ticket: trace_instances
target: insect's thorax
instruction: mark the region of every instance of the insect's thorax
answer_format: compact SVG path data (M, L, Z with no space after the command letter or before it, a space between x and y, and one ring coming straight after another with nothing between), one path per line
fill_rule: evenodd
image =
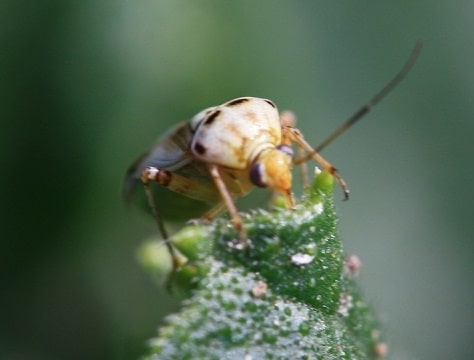
M191 127L194 131L194 135L190 145L190 149L194 156L201 161L218 165L232 169L248 169L259 153L268 148L274 148L281 143L281 128L278 111L273 103L268 100L256 98L239 98L218 106L207 109L196 115L191 122Z

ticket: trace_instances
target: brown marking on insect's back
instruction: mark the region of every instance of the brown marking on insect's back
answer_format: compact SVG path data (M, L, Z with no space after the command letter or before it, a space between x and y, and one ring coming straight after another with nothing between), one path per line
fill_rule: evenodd
M245 133L245 129L243 129L236 123L230 123L227 128L229 132L232 132L239 135L240 140L240 146L234 147L233 152L235 157L239 163L246 164L249 160L249 150L248 148L255 139L250 137ZM261 128L257 135L254 136L258 138L263 137L269 138L269 143L276 145L280 142L280 138L277 133L271 129L267 129ZM245 117L253 119L258 122L258 117L256 113L252 111L245 112Z
M220 110L216 110L214 111L208 115L208 116L204 121L203 125L206 126L208 126L212 124L217 117L221 112Z
M245 155L245 150L247 146L250 139L247 137L242 137L242 140L240 148L236 150L234 150L235 154L235 156L239 158L239 162L244 163L248 161L247 157Z
M258 116L256 112L252 110L249 110L245 112L244 117L245 117L252 120L253 121L258 122Z
M224 104L224 106L228 106L230 107L238 105L249 101L251 99L247 98L237 98L239 99L235 99Z
M271 106L276 109L277 108L275 104L276 103L274 103L270 100L266 99L262 99Z
M251 139L245 134L245 129L242 129L241 125L237 123L232 122L232 123L227 124L227 131L234 134L238 134L238 138L241 140L239 146L232 149L235 157L239 163L245 164L248 160L248 155L246 149ZM255 115L252 111L247 114ZM223 143L223 147L227 145L226 143ZM246 100L248 99L243 99Z
M200 143L198 142L196 142L193 147L193 149L196 153L200 155L204 155L206 151L206 147Z

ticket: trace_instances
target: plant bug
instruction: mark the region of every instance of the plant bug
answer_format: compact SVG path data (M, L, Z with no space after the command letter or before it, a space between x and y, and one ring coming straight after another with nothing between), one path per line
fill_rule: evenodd
M193 117L190 122L183 122L173 127L130 167L126 175L124 186L124 193L128 199L135 191L138 184L143 183L148 204L157 223L159 230L172 257L175 270L180 265L174 249L169 240L158 205L173 203L177 206L175 199L165 198L170 194L182 194L185 202L178 206L179 211L185 213L190 210L189 203L194 202L200 204L201 218L212 219L227 209L233 224L239 234L240 240L235 246L239 248L246 248L250 242L243 227L241 218L234 203L234 199L247 195L253 187L266 187L282 195L288 208L294 207L292 191L292 165L304 165L311 157L324 169L332 174L343 190L345 199L349 198L349 190L346 183L335 168L319 154L321 150L366 114L404 78L413 65L421 49L421 43L417 43L406 63L391 81L366 104L351 116L317 147L313 148L303 137L302 133L285 116L280 115L275 104L270 100L252 97L241 97L202 111ZM150 188L153 183L161 185L161 190L166 189L168 193L161 191L159 196L154 196L154 192L160 191L160 187ZM295 143L298 149L298 155L294 156L292 147Z

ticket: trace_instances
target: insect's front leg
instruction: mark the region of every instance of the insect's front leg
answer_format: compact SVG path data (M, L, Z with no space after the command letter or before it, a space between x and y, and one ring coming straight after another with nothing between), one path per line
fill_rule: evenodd
M213 164L207 164L209 172L228 210L231 217L232 222L234 226L238 232L240 237L240 242L239 247L244 248L248 247L250 245L250 241L247 236L245 231L243 228L243 223L232 198L220 173L218 166Z
M317 152L312 148L310 144L305 141L302 134L298 129L291 127L283 127L282 131L285 137L293 142L295 142L311 155L311 156L323 169L332 174L341 187L344 193L344 200L347 200L349 197L349 190L347 184L341 176L333 165L326 160ZM306 156L301 159L303 160L295 159L293 164L300 164L307 160Z
M286 145L291 146L294 141L294 137L292 136L290 131L284 130L287 128L295 128L297 120L295 115L292 111L287 110L280 112L280 121L282 128L282 144ZM302 162L300 165L300 171L301 181L304 188L309 186L308 168L306 162ZM302 146L298 142L297 144L298 158L302 158L306 153Z

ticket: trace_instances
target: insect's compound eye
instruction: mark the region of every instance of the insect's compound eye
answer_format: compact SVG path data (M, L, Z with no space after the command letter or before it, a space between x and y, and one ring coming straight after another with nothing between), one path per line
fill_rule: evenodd
M263 164L257 162L252 165L250 172L250 179L252 183L256 186L264 188L265 187L267 187L267 185L263 180L265 176L264 172L265 170Z
M284 144L281 144L277 146L277 149L284 153L288 155L292 158L294 157L294 153L292 147Z
M258 156L250 168L250 179L253 184L259 187L269 187L280 192L287 193L291 188L291 182L292 178L291 171L292 159L290 155L292 154L291 147L282 145L278 148L270 148L263 151Z

